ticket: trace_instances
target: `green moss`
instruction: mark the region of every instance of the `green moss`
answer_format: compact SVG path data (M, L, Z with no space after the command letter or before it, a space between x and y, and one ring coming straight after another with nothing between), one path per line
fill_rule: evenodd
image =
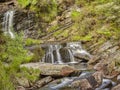
M27 79L30 83L36 83L34 82L40 78L40 76L39 78L40 74L40 70L36 69L31 69L33 68L27 69L29 68L22 67L20 70L19 74L18 72L16 76L19 78L23 78L22 77Z
M41 42L41 41L36 39L35 41L35 39L27 38L24 42L26 46L35 45L36 44L40 44Z
M11 82L9 77L7 73L6 72L5 68L0 60L0 90L15 90L14 87L13 83Z
M33 56L31 61L34 62L39 62L42 58L44 54L44 52L41 47L36 47L33 51L32 49Z
M57 25L53 25L55 26L50 27L48 31L49 32L51 32L55 30L60 26Z

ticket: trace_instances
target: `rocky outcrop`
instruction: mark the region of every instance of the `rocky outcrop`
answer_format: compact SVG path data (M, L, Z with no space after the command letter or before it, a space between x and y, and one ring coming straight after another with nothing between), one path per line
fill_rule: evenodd
M70 66L66 65L57 65L45 63L30 63L28 64L24 64L20 66L23 67L36 69L39 69L41 71L40 75L43 76L51 76L56 78L61 77L69 76L70 75L71 76L78 72L79 74L80 72L80 70L78 70Z
M118 84L118 85L112 88L112 90L120 90L120 84Z
M16 90L27 90L22 86L18 86L17 85Z
M102 71L104 75L104 77L109 78L113 78L119 74L119 63L120 57L119 59L120 55L120 46L119 48L120 43L115 41L108 41L99 46L99 48L96 48L93 53L94 54L96 55L89 61L89 64L91 64L95 65L94 68L95 69L99 71Z
M34 90L42 87L47 84L53 80L53 78L49 76L49 77L44 78L38 81L30 88L28 89L33 90Z
M103 80L102 75L100 72L95 72L95 73L83 79L79 80L79 79L71 83L71 87L74 87L78 88L79 86L80 90L92 90L99 86L102 82L102 78Z

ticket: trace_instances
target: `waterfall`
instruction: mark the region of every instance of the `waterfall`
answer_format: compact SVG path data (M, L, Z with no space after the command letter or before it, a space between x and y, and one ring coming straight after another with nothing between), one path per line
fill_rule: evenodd
M70 60L70 63L77 63L74 58L74 56L71 50L69 48L68 50L69 54L70 58L69 56Z
M59 50L60 50L61 46L59 45L55 45L55 47L57 58L58 63L61 64L63 63L61 57Z
M91 59L91 56L87 51L83 49L81 43L79 42L70 42L72 43L68 43L67 45L70 49L71 47L71 49L73 53L73 55L77 53L81 53L80 54L89 56Z
M10 35L11 38L15 38L15 37L12 31L13 27L13 21L14 11L7 11L4 15L3 21L4 19L3 24L3 30L5 34L6 35Z
M79 59L81 62L81 56L83 59L87 59L92 56L87 52L87 51L82 48L81 43L77 42L70 42L72 43L68 43L66 44L68 45L64 46L57 44L53 44L55 45L51 44L47 45L48 48L46 49L46 53L42 59L43 62L55 64L65 64L74 63L78 63L79 62L78 60L77 62L75 57L77 56L77 60Z
M53 48L53 45L49 45L48 50L43 58L43 62L54 63Z

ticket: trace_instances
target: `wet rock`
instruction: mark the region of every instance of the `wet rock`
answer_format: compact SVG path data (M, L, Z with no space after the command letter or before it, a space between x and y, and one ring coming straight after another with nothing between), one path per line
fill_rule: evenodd
M120 90L120 84L118 84L118 85L112 88L111 90Z
M99 86L102 82L102 76L101 72L96 72L90 76L85 78L86 79L75 80L77 81L72 82L71 87L75 87L76 88L80 87L80 90L91 90L95 89L95 87Z
M27 90L22 86L18 86L17 85L16 90Z
M26 87L30 87L30 85L28 79L27 79L23 77L21 78L17 78L18 85L28 88Z
M102 84L97 88L94 90L101 90L106 89L110 90L114 85L116 85L114 82L108 79L103 79Z
M117 82L120 83L120 75L118 75L117 78Z
M88 81L87 79L81 79L83 80L75 81L71 84L71 87L77 88L80 87L80 90L91 90L92 88L92 87Z
M43 76L50 76L55 77L55 78L68 76L74 73L79 72L81 71L79 70L78 70L72 67L73 66L64 65L60 65L56 64L55 66L55 64L41 63L27 63L29 64L24 64L20 66L23 67L36 69L39 69L41 71L40 75Z
M45 78L44 78L36 82L33 86L34 87L29 88L33 90L39 88L40 88L52 81L54 79L50 76Z
M102 72L98 72L100 71L96 72L92 75L95 79L97 82L97 86L98 86L102 83L103 77Z
M89 55L80 53L75 53L74 56L75 57L83 61L83 62L86 61L86 62L90 60L91 58Z

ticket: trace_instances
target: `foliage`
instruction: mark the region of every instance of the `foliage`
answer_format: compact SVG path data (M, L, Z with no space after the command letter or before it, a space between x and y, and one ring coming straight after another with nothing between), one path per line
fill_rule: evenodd
M35 69L31 69L33 68L27 69L29 68L22 67L20 70L19 74L18 72L16 76L19 78L25 77L23 78L25 78L31 83L35 83L35 81L39 79L40 71L41 70Z
M21 8L27 8L32 11L36 12L37 17L40 18L41 18L42 21L48 22L54 19L54 18L57 14L57 4L55 0L48 0L50 1L46 0L18 0L19 5L23 7Z
M4 50L5 51L0 54L0 58L3 62L7 62L11 64L17 63L15 64L20 63L18 64L22 63L29 62L32 57L27 55L27 49L26 51L23 47L23 38L18 36L17 34L15 39L11 39L10 37L6 37L5 41L6 39L6 43L3 45L2 46Z
M13 85L14 84L10 82L10 78L9 77L6 73L5 67L4 66L0 60L0 90L15 90Z
M28 39L24 40L25 46L35 45L36 44L40 44L42 42L39 40L32 39L30 38L26 38Z
M32 49L33 56L31 61L34 62L39 62L42 58L44 54L44 52L41 47L36 47L33 51Z
M30 5L35 5L37 2L37 0L18 0L19 5L23 8L25 8L29 6Z
M4 65L3 66L0 65L1 67L0 68L2 68L2 72L1 75L5 74L3 79L1 80L4 80L4 83L2 82L0 82L4 84L3 87L2 85L3 89L5 90L15 90L12 88L14 88L11 83L15 83L15 78L16 74L19 70L20 68L20 64L23 63L29 62L32 58L33 57L27 54L28 52L28 51L24 49L23 44L23 37L22 39L21 35L16 35L16 38L12 39L10 37L4 36L1 32L0 37L1 35L0 40L2 42L4 42L0 44L1 51L0 52L0 64ZM7 89L7 88L6 85L7 87L7 84L9 89ZM6 89L4 89L5 86L6 87ZM2 90L1 88L0 90ZM4 69L3 67L4 66Z
M118 0L112 1L114 0L99 0L89 1L91 2L81 0L80 2L80 0L76 0L77 5L79 6L82 4L80 3L85 3L84 7L81 8L80 12L74 11L76 10L72 11L72 12L71 16L73 21L75 22L74 27L74 31L78 31L73 35L76 35L71 37L73 37L72 40L80 40L87 41L85 40L90 41L88 40L93 41L95 41L98 36L105 40L104 41L108 39L119 39L120 37L120 32L119 27L120 27L118 23L119 22L120 22L119 18L118 20L120 13L120 9L119 5L120 3L116 3L117 1ZM93 37L97 37L95 38Z

